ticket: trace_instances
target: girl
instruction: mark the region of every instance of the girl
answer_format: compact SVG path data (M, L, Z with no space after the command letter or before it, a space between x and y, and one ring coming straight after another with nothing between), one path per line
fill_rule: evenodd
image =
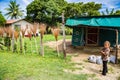
M101 51L101 55L103 63L103 67L102 74L103 75L105 76L108 71L107 64L109 56L110 50L110 42L109 41L105 41L104 43L104 47Z

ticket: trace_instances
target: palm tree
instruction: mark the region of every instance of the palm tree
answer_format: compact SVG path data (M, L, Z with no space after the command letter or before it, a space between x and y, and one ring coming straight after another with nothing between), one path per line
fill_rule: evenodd
M104 13L102 10L102 15L114 15L115 14L114 9L113 7L111 11L107 10L109 9L107 7Z
M8 12L4 15L9 16L6 18L17 19L22 18L23 14L23 10L21 10L20 5L16 3L16 0L13 1L11 0L8 6L10 7L4 9Z

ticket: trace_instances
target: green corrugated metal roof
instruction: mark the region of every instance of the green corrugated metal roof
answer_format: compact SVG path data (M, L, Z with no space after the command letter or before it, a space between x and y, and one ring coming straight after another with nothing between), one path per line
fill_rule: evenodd
M67 19L66 24L66 26L73 27L71 26L85 25L90 26L101 27L99 26L104 27L120 27L120 15L116 16L98 16L86 17L72 18Z

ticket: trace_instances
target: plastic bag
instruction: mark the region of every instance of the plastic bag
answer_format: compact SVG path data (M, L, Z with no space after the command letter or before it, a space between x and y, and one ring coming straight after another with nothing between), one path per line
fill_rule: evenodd
M102 60L101 56L97 56L96 59L96 63L98 64L102 64Z
M94 63L96 63L96 56L95 55L91 55L90 57L89 55L88 61Z
M115 56L111 55L110 57L110 61L111 63L115 63Z

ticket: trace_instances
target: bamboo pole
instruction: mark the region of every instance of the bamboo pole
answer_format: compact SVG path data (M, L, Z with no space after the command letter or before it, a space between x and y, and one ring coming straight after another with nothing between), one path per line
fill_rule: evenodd
M116 56L115 62L117 65L118 61L118 55L119 51L118 46L118 30L116 28L116 52L115 56Z
M65 29L64 22L65 24L64 19L64 11L62 14L62 24L63 36L63 52L65 60L66 58L66 41L65 38L66 40Z

